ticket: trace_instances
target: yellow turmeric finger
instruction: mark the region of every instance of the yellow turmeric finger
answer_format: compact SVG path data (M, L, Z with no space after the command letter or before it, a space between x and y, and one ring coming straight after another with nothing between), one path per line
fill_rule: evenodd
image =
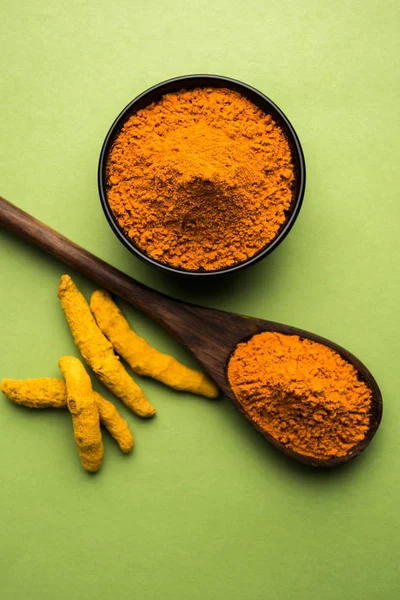
M67 399L65 383L61 379L49 378L44 378L17 380L5 378L1 383L1 390L7 398L17 404L33 408L61 408L67 406Z
M118 397L133 411L141 417L151 417L156 413L155 408L149 403L141 389L129 375L114 352L112 346L97 326L88 304L71 279L68 275L62 275L58 295L75 342L87 364L91 367L101 381L112 393Z
M84 468L91 472L97 472L101 465L104 451L101 434L99 418L99 412L96 405L92 389L90 378L80 361L74 357L67 356L60 359L59 363L59 367L65 379L67 395L67 403L72 419L75 440L78 447L81 463Z
M137 374L151 377L177 390L186 391L212 398L216 398L219 392L217 386L201 371L191 369L179 363L176 359L153 348L148 342L133 331L119 309L113 301L108 293L102 290L98 290L93 293L90 303L90 308L100 329L111 343L115 350L131 367Z
M121 416L114 405L106 400L99 394L93 392L100 417L100 421L108 430L112 436L117 442L123 453L130 453L134 445L134 440L129 428L128 423Z
M7 398L17 404L32 408L44 409L45 408L62 408L67 407L67 392L64 380L53 378L39 378L37 379L27 379L23 380L3 379L0 388ZM134 444L134 440L127 422L123 418L112 403L106 400L97 392L93 391L94 398L99 412L100 422L117 442L121 450L125 453L129 453L132 449Z

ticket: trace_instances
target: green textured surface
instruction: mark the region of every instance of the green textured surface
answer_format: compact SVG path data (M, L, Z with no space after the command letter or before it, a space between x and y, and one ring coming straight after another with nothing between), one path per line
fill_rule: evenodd
M360 357L376 376L384 397L384 421L371 447L353 465L331 472L317 472L290 462L276 453L244 421L226 399L216 403L172 392L147 379L142 386L159 411L154 422L141 422L121 407L135 434L137 446L130 458L122 455L107 437L103 470L94 478L81 470L67 412L37 412L15 407L1 398L0 479L0 587L3 600L135 598L139 599L248 600L271 598L282 600L395 600L399 594L400 480L398 373L399 369L399 199L399 5L397 1L333 0L183 2L23 1L2 3L0 61L0 194L119 268L156 288L206 304L296 325L337 341ZM101 143L114 117L139 92L168 77L197 72L224 74L250 83L271 97L290 117L302 141L309 174L304 206L293 231L277 251L260 264L231 281L191 289L156 273L134 259L112 234L101 212L96 187L96 169ZM76 353L55 294L63 266L0 230L1 339L0 377L58 376L57 361L61 355ZM169 350L190 364L192 359L149 320L123 305L136 327L161 349ZM94 287L78 275L76 280L88 294Z

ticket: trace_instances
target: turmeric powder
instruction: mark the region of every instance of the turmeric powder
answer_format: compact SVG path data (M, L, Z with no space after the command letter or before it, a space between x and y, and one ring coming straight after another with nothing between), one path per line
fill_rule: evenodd
M368 430L370 419L372 392L359 377L356 368L346 361L335 351L326 346L308 339L271 332L265 332L253 336L250 340L237 346L228 363L228 378L235 396L240 404L255 423L275 439L291 450L307 456L322 459L344 456L363 440Z
M65 382L60 379L52 378L43 378L19 380L4 378L1 383L0 389L8 399L19 405L37 409L52 408L62 408L67 407L67 394ZM118 412L113 404L105 399L99 394L93 390L93 395L99 414L101 424L108 430L110 434L116 441L123 452L128 453L132 450L134 443L133 437L130 431L128 424Z
M104 451L100 429L99 414L94 398L90 379L81 362L74 357L67 356L60 359L59 363L59 367L66 381L67 400L68 408L71 414L75 440L77 444L82 465L85 469L91 472L95 472L99 470L102 462Z
M164 354L155 349L144 339L136 334L130 327L127 321L108 293L103 290L97 290L91 295L90 308L100 329L111 343L118 354L129 364L133 371L141 375L151 377L175 389L187 391L215 399L219 394L217 386L202 372L188 368L169 355Z
M113 142L106 164L106 192L109 205L120 227L138 248L153 259L170 266L190 271L214 271L244 262L259 252L277 236L286 220L293 200L294 169L289 144L283 132L274 120L241 94L230 89L198 88L164 95L161 100L141 109L127 120Z
M152 417L156 411L146 398L142 390L129 375L114 352L112 346L97 326L88 304L72 280L68 275L62 275L58 294L74 340L85 361L93 370L101 381L112 393L118 397L134 412L142 417Z

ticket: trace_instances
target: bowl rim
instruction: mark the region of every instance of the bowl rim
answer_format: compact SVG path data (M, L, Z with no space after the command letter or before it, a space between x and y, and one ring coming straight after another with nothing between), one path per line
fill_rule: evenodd
M104 214L113 232L128 249L141 260L164 272L185 276L208 277L233 273L253 265L276 249L286 237L293 226L301 209L305 192L306 172L304 154L297 133L288 118L278 106L267 96L255 88L246 83L226 76L213 74L190 74L171 78L158 83L143 91L126 105L114 120L103 142L99 158L97 175L99 195ZM161 88L177 83L182 83L182 90L185 86L185 82L193 82L197 79L208 79L212 88L212 82L216 81L233 85L257 96L261 102L270 106L279 116L284 125L283 129L297 155L299 188L291 212L277 236L261 250L245 261L228 267L211 271L191 271L170 266L152 258L138 248L119 226L108 203L105 181L105 171L109 148L116 133L134 111L135 105L148 95L149 104L153 101L150 96L155 92L160 92ZM204 87L204 83L199 83L199 87ZM250 97L244 93L245 97Z

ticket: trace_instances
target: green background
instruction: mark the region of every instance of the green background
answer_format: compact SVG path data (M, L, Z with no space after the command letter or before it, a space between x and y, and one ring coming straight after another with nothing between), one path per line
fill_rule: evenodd
M177 297L298 326L335 340L359 356L375 375L384 396L384 421L369 450L350 465L330 472L320 472L296 464L278 454L245 422L226 398L216 402L173 392L147 379L142 386L159 412L154 422L141 422L116 402L131 426L137 442L133 455L124 457L106 434L104 468L95 476L88 476L80 466L67 411L38 412L16 407L0 398L0 592L3 599L191 599L365 600L398 598L400 549L399 356L399 142L399 4L397 0L288 0L160 1L10 1L2 1L0 63L0 194L127 273ZM101 144L114 117L138 93L163 79L195 72L224 74L247 82L270 96L290 118L303 144L309 174L302 214L289 236L272 256L234 279L194 287L159 274L132 257L111 232L100 208L95 177ZM0 230L1 341L0 377L58 376L57 362L62 354L77 354L55 294L64 266ZM191 357L146 317L121 304L137 330L155 344L194 365ZM92 283L73 273L85 294L93 289ZM94 387L110 398L96 381Z

